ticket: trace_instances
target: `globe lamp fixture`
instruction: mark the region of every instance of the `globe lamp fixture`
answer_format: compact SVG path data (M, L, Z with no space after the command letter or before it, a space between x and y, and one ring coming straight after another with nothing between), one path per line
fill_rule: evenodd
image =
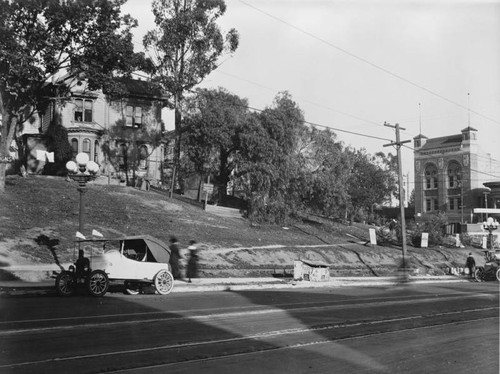
M490 250L493 249L493 234L492 232L498 228L499 224L499 222L491 217L490 217L486 220L488 221L483 222L483 229L488 231L489 232L488 237L489 246L488 246Z
M78 182L78 189L80 197L79 216L79 232L83 232L83 218L84 214L83 195L86 192L87 188L86 186L88 182L94 180L97 176L99 169L99 165L93 161L89 161L89 156L85 153L82 152L77 155L75 159L77 161L68 161L66 164L66 168L68 172L68 177L74 181Z

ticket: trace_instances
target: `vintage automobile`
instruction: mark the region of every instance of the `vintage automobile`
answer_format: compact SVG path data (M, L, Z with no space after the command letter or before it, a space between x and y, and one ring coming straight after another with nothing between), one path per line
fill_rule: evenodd
M485 259L485 266L477 266L474 272L474 276L477 281L482 282L480 281L495 280L500 281L500 250L488 250L484 251Z
M81 254L74 264L67 270L61 272L57 275L55 283L56 290L60 296L69 296L74 294L78 287L85 287L90 295L98 297L105 295L108 290L111 281L123 282L127 293L133 295L138 294L144 289L153 287L156 292L164 296L172 291L174 282L169 263L170 255L170 250L167 244L151 236L143 235L141 236L132 236L115 239L79 240L79 245L86 244L91 247L98 242L102 244L101 254L92 254L90 259L83 258Z

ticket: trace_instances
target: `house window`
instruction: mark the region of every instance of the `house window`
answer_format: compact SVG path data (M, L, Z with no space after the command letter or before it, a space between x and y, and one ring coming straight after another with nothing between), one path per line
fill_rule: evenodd
M127 153L127 148L126 144L121 144L120 147L119 158L118 156L119 169L122 170L122 171L126 169Z
M71 144L73 156L75 158L78 153L78 139L74 138L71 140Z
M432 166L427 167L425 171L425 188L429 190L430 189L437 189L438 187L438 175L436 167L432 165Z
M139 128L142 124L142 108L140 107L135 107L134 113L134 117L135 125L137 125Z
M452 211L456 209L456 207L455 203L456 199L454 198L449 198L449 210Z
M75 103L74 120L77 122L92 122L93 112L93 104L92 100L75 99Z
M147 169L148 165L148 150L146 145L141 145L139 148L139 168L146 169Z
M140 127L141 127L142 123L142 108L140 107L126 106L126 126L131 127L135 126Z
M98 153L99 147L99 143L96 139L94 146L94 162L98 163Z
M90 161L91 157L90 159L91 153L91 144L90 140L86 138L86 139L83 140L82 147L82 152L87 154L89 158Z

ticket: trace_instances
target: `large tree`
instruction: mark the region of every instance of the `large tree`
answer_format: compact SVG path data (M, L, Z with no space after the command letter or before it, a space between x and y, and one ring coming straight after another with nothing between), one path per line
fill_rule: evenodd
M195 94L189 100L188 108L194 108L187 112L184 121L184 126L186 153L195 166L196 172L204 172L207 166L215 171L216 177L215 181L219 186L219 197L223 198L226 193L231 174L236 166L235 157L240 147L239 136L248 116L247 99L242 99L222 88L218 89L198 89Z
M247 122L240 137L241 141L241 148L239 154L239 162L237 175L250 203L250 217L256 220L275 222L283 222L299 208L300 189L298 182L301 175L300 168L298 146L301 135L305 130L303 113L288 92L282 92L276 96L272 106L268 107L261 113Z
M144 62L143 55L133 53L131 29L137 25L136 21L127 15L121 15L120 7L126 0L0 0L0 107L2 118L0 146L0 158L8 156L9 146L22 129L22 124L38 111L43 111L48 101L63 99L67 96L72 83L80 79L86 79L90 90L102 88L107 92L119 91L114 77L127 74L136 68L139 63ZM0 193L5 189L5 163L0 163ZM56 90L47 91L49 82L57 82Z
M217 23L218 19L225 14L226 8L225 0L153 0L152 8L155 19L156 29L149 31L144 38L144 46L151 56L155 56L154 67L151 72L155 80L171 98L170 105L175 110L175 135L174 166L179 167L181 137L181 124L182 120L181 107L185 93L197 85L211 72L217 68L220 57L226 53L232 53L237 49L239 40L238 34L234 28L224 34Z
M335 133L328 129L322 130L312 128L304 132L301 137L300 146L302 176L300 186L304 209L312 213L334 218L343 218L350 199L347 184L349 180L352 161L342 143L338 141Z
M383 153L379 153L375 157L368 154L362 149L351 152L352 162L351 176L348 183L349 193L351 197L352 213L362 211L366 212L368 211L373 212L373 208L375 204L381 204L389 202L396 188L396 179L390 167L393 158L390 153L387 159Z

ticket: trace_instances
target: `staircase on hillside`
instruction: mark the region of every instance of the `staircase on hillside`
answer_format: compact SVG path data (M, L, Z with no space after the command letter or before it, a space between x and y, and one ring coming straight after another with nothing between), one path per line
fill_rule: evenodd
M206 207L206 211L215 215L228 218L243 218L242 215L241 211L239 209L231 208L208 204Z

